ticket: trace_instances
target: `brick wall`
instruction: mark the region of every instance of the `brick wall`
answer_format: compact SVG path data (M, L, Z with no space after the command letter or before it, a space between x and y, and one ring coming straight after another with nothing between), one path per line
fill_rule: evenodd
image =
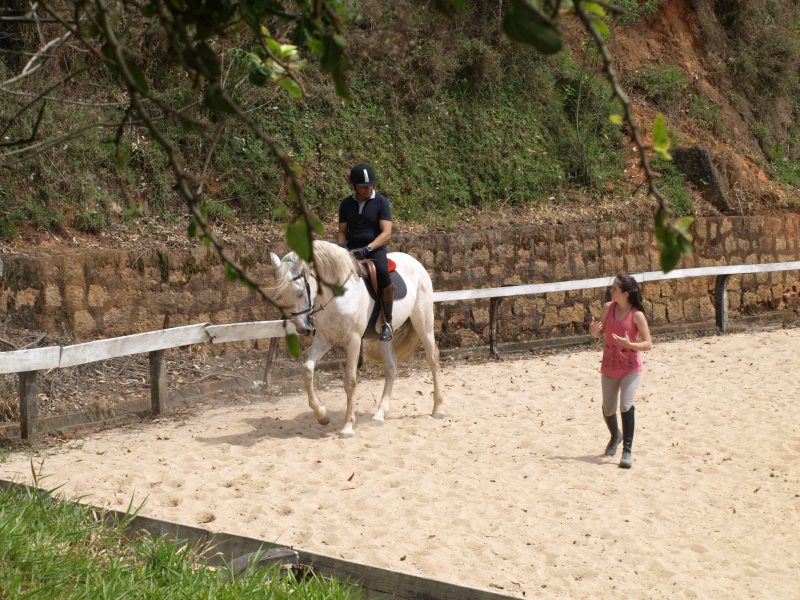
M11 318L27 328L60 333L66 330L80 339L111 337L160 328L168 311L172 325L202 322L222 323L276 318L277 314L240 285L228 283L214 253L203 246L192 250L152 250L147 252L99 251L29 257L17 255L0 256L0 318ZM390 248L414 254L429 270L436 291L489 287L609 276L621 272L659 271L659 257L650 222L577 224L395 236ZM679 268L729 264L799 261L800 215L784 215L777 217L727 217L700 219L695 223L695 255L682 259ZM592 314L599 316L605 290L580 290L506 299L500 304L498 333L504 342L585 334ZM644 284L643 295L652 325L713 322L713 276ZM785 306L784 292L800 280L798 271L731 277L729 284L730 318ZM489 300L437 304L437 330L442 348L485 344L488 340ZM267 280L272 272L267 248L237 255L257 279Z

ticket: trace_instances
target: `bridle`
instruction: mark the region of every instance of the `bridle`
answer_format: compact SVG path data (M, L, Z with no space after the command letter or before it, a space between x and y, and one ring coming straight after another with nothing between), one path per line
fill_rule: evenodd
M327 305L336 296L333 296L321 306L315 309L311 299L310 286L308 278L306 275L305 269L301 269L300 273L292 278L290 281L293 282L302 279L306 293L306 297L308 305L306 309L299 311L290 313L291 316L294 317L308 314L308 322L313 331L314 327L314 320L313 315L323 310ZM312 275L312 277L317 278Z
M306 296L308 304L308 308L297 312L292 312L289 314L293 317L309 314L308 320L313 328L313 318L314 310L310 292L310 285L304 269L301 269L300 273L291 279L291 283L302 278L306 293Z

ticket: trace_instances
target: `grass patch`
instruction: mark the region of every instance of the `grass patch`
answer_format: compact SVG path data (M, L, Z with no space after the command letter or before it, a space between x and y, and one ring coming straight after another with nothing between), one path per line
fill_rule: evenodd
M10 599L29 597L54 598L154 598L275 599L302 598L308 600L349 600L363 597L359 589L316 577L298 579L290 572L278 571L273 568L252 568L236 576L224 568L211 568L201 559L197 548L151 537L126 538L124 522L105 527L94 510L49 494L11 488L0 489L0 597Z
M692 197L686 192L685 186L686 184L686 177L675 165L672 161L668 161L660 158L654 158L651 165L653 169L659 173L658 185L660 189L665 195L672 210L676 215L681 216L687 215L692 213L694 208Z
M677 103L683 99L689 84L686 74L677 67L669 65L656 65L633 72L629 77L631 85L640 91L645 98L665 110L673 104Z
M776 180L796 187L800 187L800 162L790 160L784 156L779 151L773 154L770 164L770 169L772 177Z

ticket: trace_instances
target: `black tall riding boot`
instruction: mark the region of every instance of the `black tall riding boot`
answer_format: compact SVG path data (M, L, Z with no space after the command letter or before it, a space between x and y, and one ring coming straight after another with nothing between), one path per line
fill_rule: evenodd
M626 412L621 413L622 420L623 450L619 466L621 468L631 468L632 464L632 444L634 435L635 419L635 407L633 406Z
M609 441L605 450L605 456L614 456L623 437L619 429L616 414L609 416L603 415L607 426L611 435L610 441Z
M381 303L384 319L384 324L378 339L381 341L391 341L393 338L393 331L391 323L392 319L393 299L396 285L392 284L382 290L381 291Z

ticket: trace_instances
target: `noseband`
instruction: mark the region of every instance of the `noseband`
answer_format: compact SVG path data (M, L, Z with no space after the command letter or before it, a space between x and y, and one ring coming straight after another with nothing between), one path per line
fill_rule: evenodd
M294 317L309 314L308 320L310 325L313 327L313 315L315 311L313 309L313 304L311 300L310 290L310 286L304 270L301 270L301 272L290 280L293 282L302 278L306 292L306 295L308 303L308 308L297 312L290 312L291 316Z

